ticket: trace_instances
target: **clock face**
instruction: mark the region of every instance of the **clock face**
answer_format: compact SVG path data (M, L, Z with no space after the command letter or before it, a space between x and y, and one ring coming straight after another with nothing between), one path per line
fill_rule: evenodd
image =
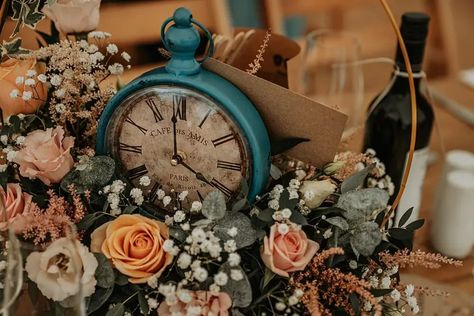
M189 88L166 85L160 85L141 90L127 98L114 113L107 129L107 142L109 151L119 164L120 172L132 185L143 190L149 202L159 205L158 190L162 188L168 195L177 196L180 192L188 191L188 197L182 202L182 206L189 206L192 201L201 200L212 190L219 189L229 201L237 194L242 180L246 179L250 172L248 148L239 128L217 103L208 97ZM147 175L152 182L146 188L140 184L140 179Z

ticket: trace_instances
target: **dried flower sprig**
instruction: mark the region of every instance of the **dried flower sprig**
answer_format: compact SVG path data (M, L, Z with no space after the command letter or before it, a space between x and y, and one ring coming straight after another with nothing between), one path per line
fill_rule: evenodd
M249 65L249 68L245 71L249 74L255 75L261 68L262 67L261 62L265 61L264 60L263 56L269 43L272 34L270 29L269 28L266 32L263 42L261 45L255 58Z
M436 269L440 268L442 264L447 264L457 266L462 266L462 261L457 260L449 258L440 254L434 253L429 253L419 250L411 251L407 249L403 249L391 254L388 252L383 252L379 254L380 261L384 263L388 267L398 266L400 268L419 266L431 269Z

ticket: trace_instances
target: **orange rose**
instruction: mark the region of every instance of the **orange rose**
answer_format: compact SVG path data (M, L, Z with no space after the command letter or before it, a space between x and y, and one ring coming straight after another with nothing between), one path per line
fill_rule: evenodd
M130 283L145 283L151 277L159 277L165 269L173 260L173 256L163 250L163 244L169 237L168 227L162 223L140 215L130 215L126 214L120 216L116 219L101 226L94 231L91 236L91 250L94 252L101 252L108 258L112 260L113 265L123 274L129 277Z
M54 183L59 183L66 174L70 171L74 164L70 151L74 144L74 137L64 137L64 129L59 126L54 129L49 128L45 131L41 130L37 130L30 133L25 137L24 148L18 151L13 161L19 165L20 174L24 177L33 178L37 178L47 185Z
M179 300L173 305L168 305L166 301L161 303L158 309L158 316L185 315L189 315L188 309L195 307L200 308L200 313L191 315L200 315L204 316L208 315L219 316L228 316L229 314L228 310L232 307L232 301L229 295L225 292L221 292L217 294L204 291L198 291L194 292L190 292L191 301L186 303Z
M264 238L264 244L261 250L261 256L264 263L271 271L281 276L289 277L289 272L299 271L303 270L319 249L319 244L314 241L308 239L304 231L298 225L290 224L291 225L276 223L271 227L269 236Z
M28 114L36 112L45 103L47 96L47 85L39 80L37 76L44 73L44 65L37 63L36 58L21 59L23 60L11 58L0 64L0 107L3 112L3 117L6 118L11 115L20 114ZM28 78L34 80L34 84L29 86Z
M0 199L1 197L0 206L1 210L0 217L0 229L2 230L7 228L8 224L13 222L17 216L29 211L33 207L32 201L32 197L30 194L23 192L19 184L15 183L8 183L6 192L0 185Z

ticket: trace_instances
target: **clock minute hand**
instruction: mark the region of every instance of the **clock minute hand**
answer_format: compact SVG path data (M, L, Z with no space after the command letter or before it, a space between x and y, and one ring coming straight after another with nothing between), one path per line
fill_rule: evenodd
M171 158L175 159L178 157L177 142L177 133L176 126L177 120L174 107L173 105L173 116L171 117L171 121L173 124L173 157Z
M198 180L202 181L210 185L209 181L204 177L202 173L198 172L197 172L191 167L181 160L180 159L179 164L183 165L183 166L194 174Z

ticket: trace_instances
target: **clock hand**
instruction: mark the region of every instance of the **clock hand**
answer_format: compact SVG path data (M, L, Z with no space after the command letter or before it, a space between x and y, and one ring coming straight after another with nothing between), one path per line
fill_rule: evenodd
M173 116L171 117L171 121L173 124L173 155L172 159L177 159L178 155L177 144L177 136L176 125L177 121L175 109L173 104Z
M198 172L196 172L193 168L188 165L181 159L179 159L178 162L179 164L183 165L183 166L194 174L198 180L202 181L210 185L211 185L207 179L206 179L202 173Z

